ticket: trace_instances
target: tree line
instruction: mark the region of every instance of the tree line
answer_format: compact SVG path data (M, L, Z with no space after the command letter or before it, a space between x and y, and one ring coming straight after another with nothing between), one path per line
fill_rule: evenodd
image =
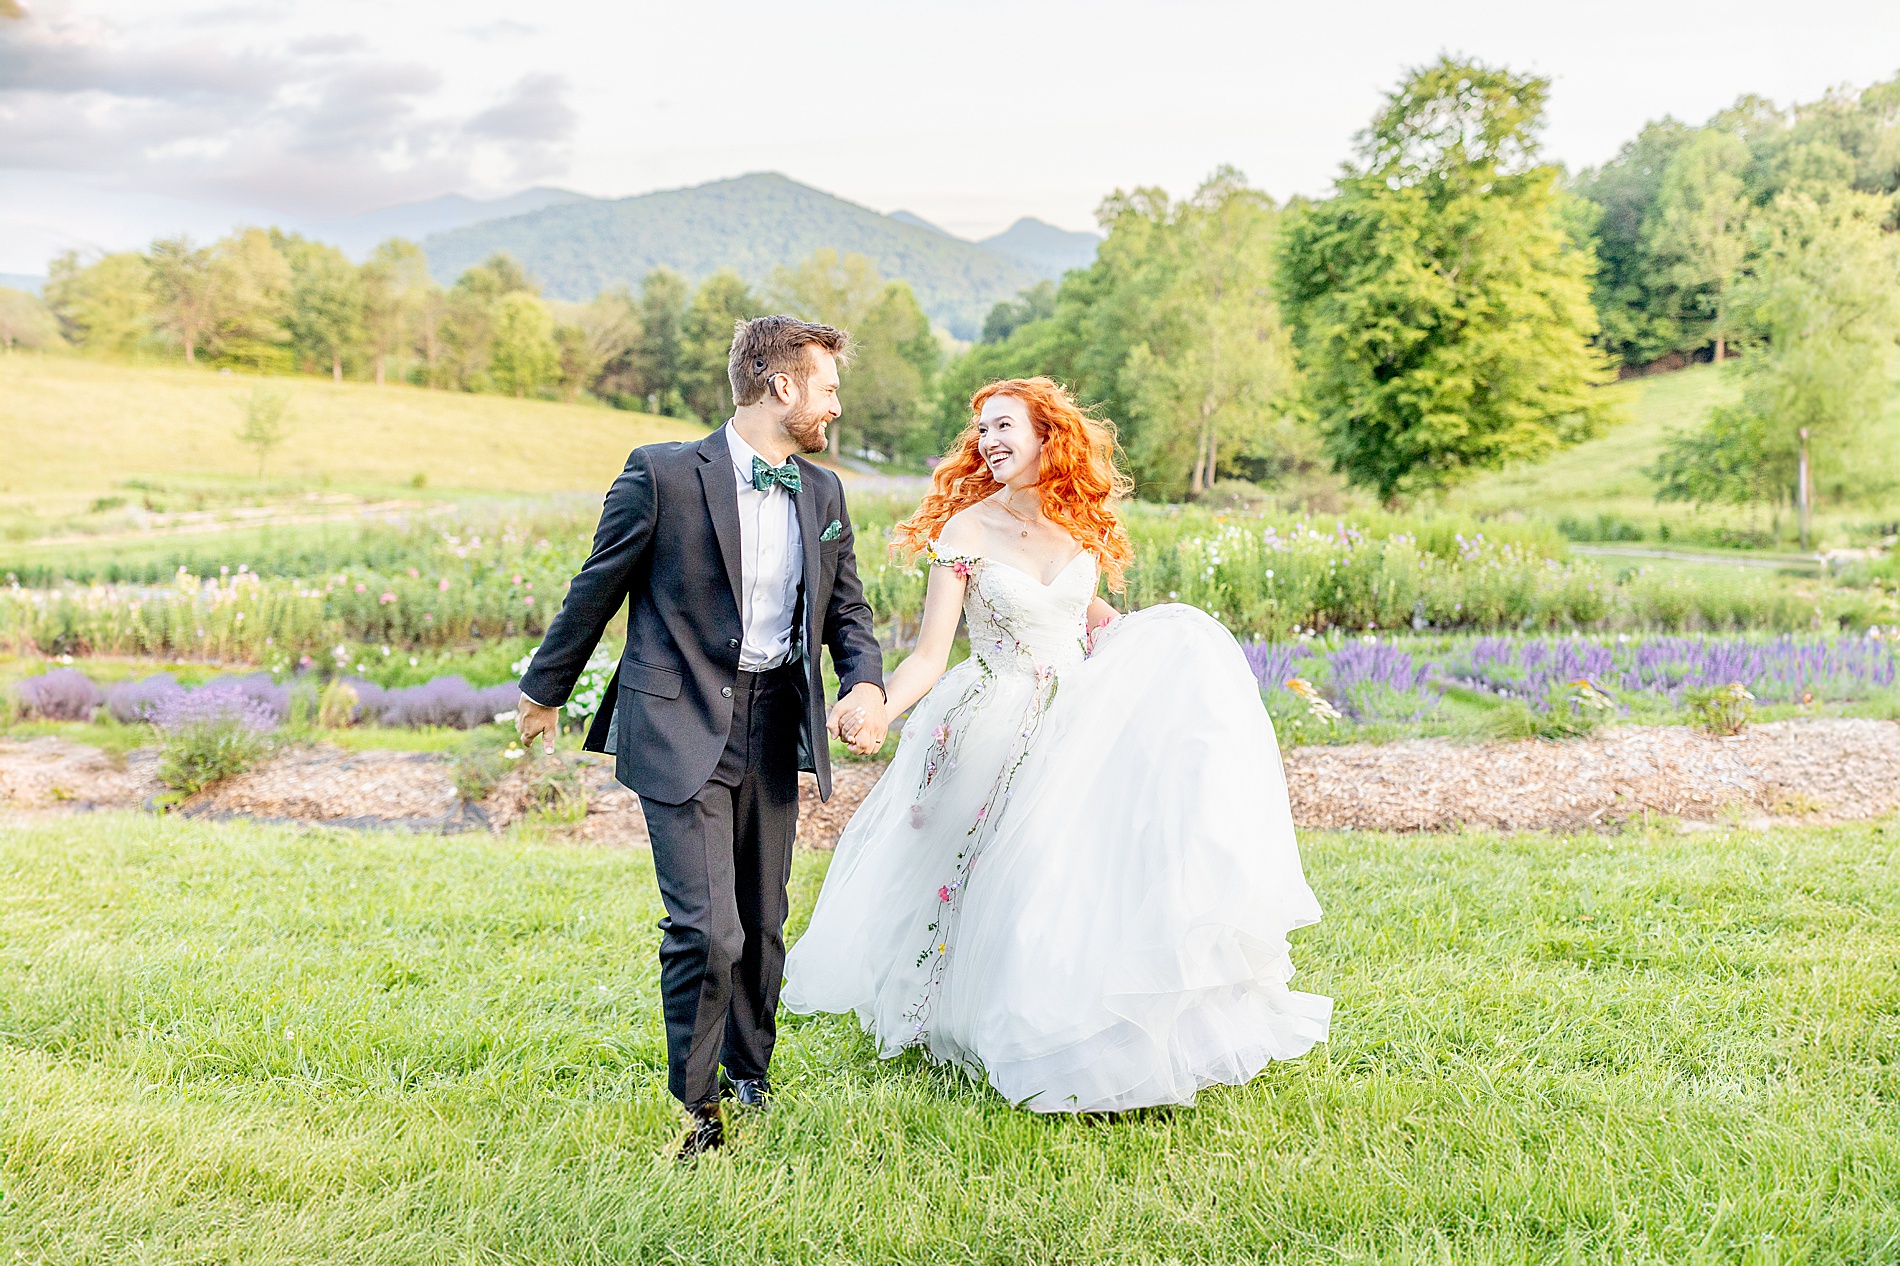
M1224 169L1183 202L1153 188L1112 195L1099 211L1106 238L1093 265L995 308L979 345L947 367L938 399L940 431L959 424L970 387L995 376L1050 371L1118 422L1129 463L1145 495L1194 498L1220 477L1283 484L1327 467L1385 500L1442 489L1477 471L1537 459L1599 432L1610 417L1599 386L1636 366L1741 355L1742 400L1671 440L1652 474L1659 497L1708 504L1785 504L1879 492L1895 483L1895 458L1865 451L1889 390L1888 366L1900 322L1900 78L1782 112L1752 97L1699 128L1653 123L1610 164L1571 177L1539 156L1549 81L1447 57L1411 72L1387 99L1328 197L1279 204Z
M55 264L46 299L71 341L119 353L162 345L188 360L564 399L585 398L714 424L730 410L724 355L735 320L780 310L850 328L860 349L844 380L843 452L919 467L964 424L970 391L993 377L1049 373L1115 422L1141 495L1165 500L1206 496L1221 480L1294 487L1342 478L1387 501L1436 492L1478 471L1540 458L1599 432L1610 417L1600 386L1640 365L1738 357L1741 400L1671 441L1653 473L1659 496L1703 503L1775 504L1877 491L1893 466L1861 452L1888 391L1886 369L1900 319L1900 78L1783 111L1750 97L1701 126L1652 123L1609 164L1570 176L1539 152L1550 82L1480 63L1444 58L1409 72L1389 95L1327 196L1279 203L1224 167L1184 200L1152 187L1112 193L1097 212L1105 237L1094 262L993 308L978 343L963 348L930 326L906 283L884 279L866 258L823 251L754 288L729 271L692 284L665 269L581 304L547 302L514 260L496 255L443 289L429 278L419 247L391 240L358 267L333 248L275 231L246 230L201 248L180 237L84 265L71 255Z
M883 279L865 257L822 250L796 266L780 267L757 292L731 271L718 271L694 286L672 270L653 270L636 293L621 286L583 303L551 302L512 257L495 254L445 288L432 280L420 247L402 239L386 240L359 266L334 247L277 230L248 228L203 246L184 236L156 240L147 251L112 253L88 264L70 253L52 263L44 302L68 342L90 351L123 356L156 355L268 374L323 373L335 380L405 381L425 387L571 401L581 398L715 425L732 411L726 357L736 321L784 310L849 328L859 347L841 386L847 423L833 432L834 447L884 460L920 462L931 444L927 395L943 353L907 282ZM0 324L27 329L25 317Z

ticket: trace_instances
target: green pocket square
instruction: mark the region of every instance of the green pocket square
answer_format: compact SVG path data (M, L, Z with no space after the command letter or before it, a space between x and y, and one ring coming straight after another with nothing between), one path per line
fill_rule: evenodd
M842 526L839 520L833 519L823 531L818 539L822 542L829 542L839 539L842 534Z

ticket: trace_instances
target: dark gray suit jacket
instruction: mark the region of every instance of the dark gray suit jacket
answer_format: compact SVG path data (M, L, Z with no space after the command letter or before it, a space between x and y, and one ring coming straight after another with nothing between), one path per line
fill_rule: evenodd
M529 698L552 707L565 704L602 633L623 602L630 601L626 649L586 742L589 750L604 750L608 728L614 727L618 779L641 796L669 805L683 803L699 791L713 772L727 741L740 650L742 558L735 477L723 426L699 442L657 444L635 449L605 500L591 554L574 581L519 687ZM828 645L844 693L863 681L882 686L882 657L855 567L853 534L838 476L798 457L802 488L795 499L803 550L803 579L795 621L795 656L805 697L799 767L816 772L822 797L830 794L830 773L823 719L825 703L818 647ZM834 519L842 528L835 540L819 540Z

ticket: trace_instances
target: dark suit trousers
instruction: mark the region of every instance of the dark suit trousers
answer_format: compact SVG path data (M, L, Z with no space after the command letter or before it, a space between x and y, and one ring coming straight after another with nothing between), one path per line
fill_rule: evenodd
M690 799L676 806L642 800L666 916L661 922L661 983L671 1092L689 1107L715 1098L720 1063L734 1079L765 1077L775 1037L775 1014L782 981L788 881L798 812L798 734L803 708L796 663L759 674L740 672L733 690L733 717L724 752L710 780Z

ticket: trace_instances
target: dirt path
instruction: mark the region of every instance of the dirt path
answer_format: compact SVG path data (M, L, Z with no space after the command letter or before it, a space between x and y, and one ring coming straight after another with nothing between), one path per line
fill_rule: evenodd
M1634 817L1657 815L1692 823L1729 818L1822 822L1869 818L1900 810L1900 724L1887 721L1827 719L1765 723L1733 738L1716 738L1687 727L1618 727L1591 738L1560 743L1532 741L1461 746L1439 740L1292 749L1284 758L1295 820L1302 827L1434 832L1466 826L1558 830L1611 826ZM448 758L434 754L349 751L323 745L294 749L189 801L179 810L190 815L432 830L501 829L524 816L527 769L518 769L476 805L458 800ZM134 752L122 763L93 748L55 738L0 744L0 807L16 811L60 812L139 807L161 792L151 751ZM644 847L647 830L636 797L615 782L605 759L587 758L582 769L588 805L584 819L558 829L577 840ZM803 776L800 843L828 849L883 770L877 763L846 763L834 769L834 797L821 806L811 776Z

